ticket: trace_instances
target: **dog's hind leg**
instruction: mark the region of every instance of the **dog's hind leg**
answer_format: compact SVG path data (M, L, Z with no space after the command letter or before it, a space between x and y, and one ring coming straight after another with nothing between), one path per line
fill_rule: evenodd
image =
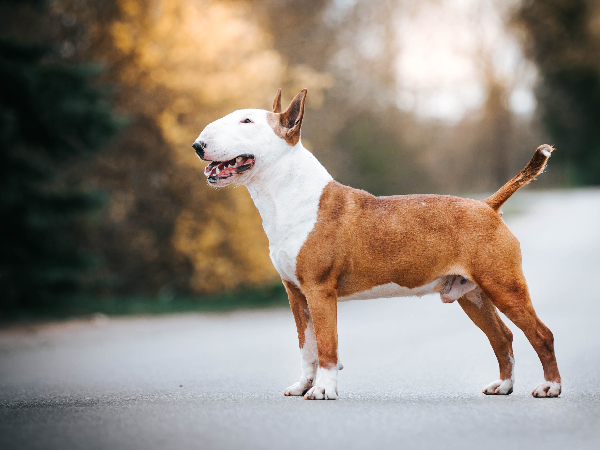
M292 283L284 280L283 283L287 292L291 309L293 313L297 328L301 358L301 368L302 372L299 381L290 386L284 391L284 395L289 396L300 396L305 394L313 385L316 375L318 364L317 346L312 318L311 318L306 298L299 288Z
M503 313L516 325L522 330L535 350L543 366L545 381L537 386L531 394L535 397L557 397L561 392L561 380L554 352L554 340L552 332L543 324L536 314L531 301L525 280L519 264L518 268L500 272L484 274L475 280L481 288L499 310Z
M512 341L513 337L511 332L501 319L495 307L478 287L459 298L458 302L462 308L469 317L485 334L490 342L498 361L500 372L500 379L491 383L483 389L483 393L489 395L507 395L512 393L514 381L514 361L512 345Z

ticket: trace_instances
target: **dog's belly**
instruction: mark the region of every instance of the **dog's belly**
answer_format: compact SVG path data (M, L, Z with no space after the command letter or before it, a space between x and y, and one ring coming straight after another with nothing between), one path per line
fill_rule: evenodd
M390 283L374 287L370 289L352 294L348 296L338 297L338 302L341 302L353 300L361 300L398 297L421 296L438 292L435 287L443 280L441 278L420 287L412 288L403 287L394 283Z

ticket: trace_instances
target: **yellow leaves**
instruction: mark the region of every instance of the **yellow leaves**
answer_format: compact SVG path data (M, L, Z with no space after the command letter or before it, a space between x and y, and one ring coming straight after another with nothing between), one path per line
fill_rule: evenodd
M308 107L314 109L318 109L322 106L323 100L323 95L325 90L333 86L334 83L333 78L329 73L319 73L309 66L305 65L297 65L290 71L292 76L291 91L293 96L302 89L307 87L310 97L310 101L306 103Z
M243 107L255 107L266 104L276 88L286 84L294 93L303 88L310 88L311 101L307 105L312 108L319 108L322 102L322 92L333 84L331 75L318 72L306 65L297 65L290 69L280 54L274 49L271 36L265 32L253 18L251 4L244 2L213 2L198 0L155 0L150 2L139 0L117 0L122 12L122 19L112 24L110 31L116 48L122 53L133 57L134 65L123 69L123 82L135 84L145 90L167 89L173 93L182 94L204 108ZM148 4L148 11L142 14L143 6Z
M112 25L111 32L115 45L121 52L133 54L142 83L149 88L163 87L173 91L183 92L207 106L216 106L224 103L259 100L259 95L248 95L250 86L262 86L253 92L261 93L266 85L271 91L285 69L285 65L280 56L272 47L270 38L251 17L250 5L240 2L219 3L203 1L183 0L177 3L170 0L155 0L153 11L160 11L143 18L131 12L140 10L141 0L119 0L120 7L131 20L123 20Z
M179 119L182 114L193 114L193 103L188 98L176 98L170 106L164 109L157 117L157 123L162 132L164 139L172 145L173 149L173 155L177 162L184 165L200 167L198 159L196 155L191 149L191 144L200 132L192 129L188 124L182 124Z
M201 220L202 215L187 209L181 212L176 222L173 237L173 246L190 260L195 270L191 282L192 289L201 292L214 292L239 286L265 282L277 276L270 262L267 247L267 240L262 230L260 218L254 210L246 190L238 189L223 189L223 194L229 193L225 208L216 203L207 212L208 220Z
M134 47L134 42L133 37L131 33L131 28L128 23L120 22L113 23L111 28L111 32L115 46L119 50L124 53L128 53L132 51Z
M189 284L195 292L209 292L267 281L277 276L268 257L268 242L261 225L261 219L245 188L210 191L202 174L203 166L191 148L191 144L206 124L236 109L245 108L268 108L278 87L288 88L290 97L303 88L310 89L310 108L320 107L323 91L332 85L332 77L304 65L289 67L284 58L274 48L272 38L260 25L249 2L241 1L218 2L202 0L116 0L121 12L120 18L109 26L116 53L107 53L107 59L119 61L118 75L120 83L128 88L127 100L137 115L141 115L153 123L170 149L169 157L178 171L171 182L189 191L188 197L183 199L184 208L176 218L171 243L178 253L185 256L195 269ZM110 217L118 223L126 212L126 200L118 197ZM151 247L152 236L142 233L132 245L142 248Z
M129 17L133 19L137 16L139 16L142 9L142 6L139 0L121 0L119 3L120 8L122 13Z

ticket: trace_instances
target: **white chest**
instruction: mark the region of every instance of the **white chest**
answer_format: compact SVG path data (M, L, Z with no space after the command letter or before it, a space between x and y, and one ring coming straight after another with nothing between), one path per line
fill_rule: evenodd
M308 202L296 208L293 214L283 214L286 218L280 221L275 227L265 227L269 241L270 257L276 270L283 279L294 283L299 287L299 283L296 276L296 265L297 257L309 234L314 228L317 219L318 209L318 202Z
M270 258L281 278L299 285L296 275L296 262L298 254L317 221L320 198L325 187L333 178L316 159L312 154L300 146L290 155L278 161L277 170L272 170L269 176L261 177L247 187L262 217L264 229L269 241Z

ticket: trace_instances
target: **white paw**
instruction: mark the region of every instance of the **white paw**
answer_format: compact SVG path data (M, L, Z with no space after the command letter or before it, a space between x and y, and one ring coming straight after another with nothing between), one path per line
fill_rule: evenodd
M284 392L284 396L301 396L305 394L312 386L312 380L307 380L305 381L299 381L288 387Z
M317 371L317 376L313 387L307 391L303 398L313 400L330 399L332 400L337 399L338 395L337 390L337 368L329 369L324 369L319 367Z
M506 380L498 380L491 383L482 390L483 393L487 395L510 395L513 391L513 380L508 379Z
M561 392L561 383L557 382L553 382L545 381L537 386L532 392L532 396L539 398L547 398L558 397Z
M338 395L337 393L337 389L333 388L330 386L313 386L304 396L305 399L316 400L333 400L337 399Z

